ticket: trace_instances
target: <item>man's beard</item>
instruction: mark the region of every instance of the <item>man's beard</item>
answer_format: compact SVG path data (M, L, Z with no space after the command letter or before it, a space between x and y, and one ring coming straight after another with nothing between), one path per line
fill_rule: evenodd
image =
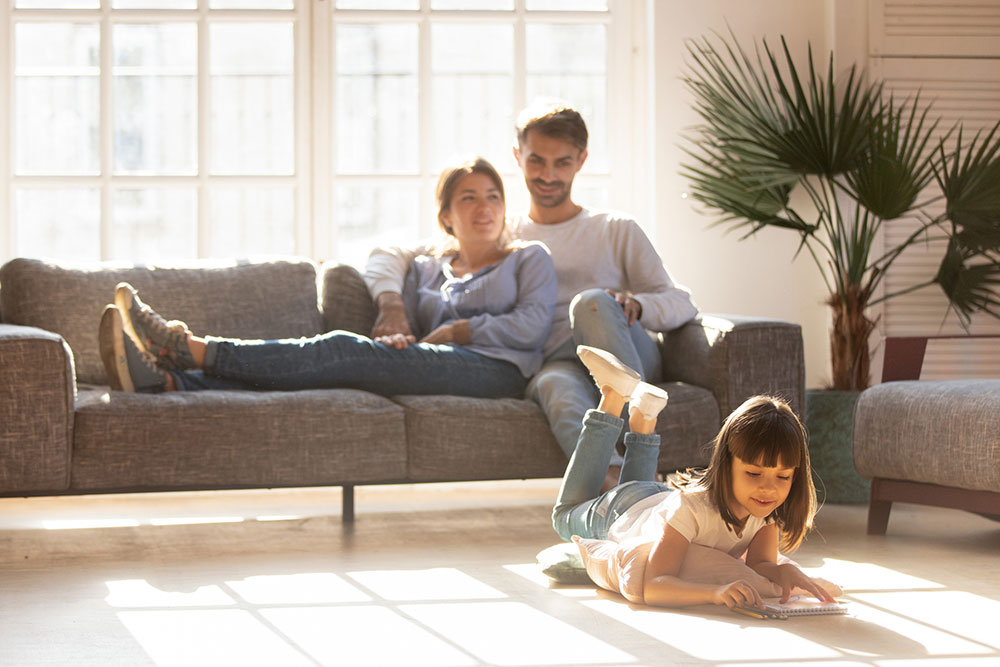
M570 187L562 182L558 182L547 183L539 179L535 179L531 182L533 186L544 185L557 185L561 188L553 194L545 195L539 195L534 188L529 188L529 191L535 204L545 208L555 208L563 204L569 198L571 191Z

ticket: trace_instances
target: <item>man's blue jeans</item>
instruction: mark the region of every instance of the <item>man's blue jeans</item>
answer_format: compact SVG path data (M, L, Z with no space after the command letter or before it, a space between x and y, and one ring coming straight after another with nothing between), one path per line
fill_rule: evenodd
M576 356L576 346L582 344L606 350L614 354L624 363L639 372L646 381L655 383L661 379L661 357L657 344L639 322L629 327L620 304L602 289L591 289L579 293L570 304L570 316L573 338L549 356L541 369L528 384L525 395L539 404L558 443L568 458L572 455L580 435L583 418L587 411L597 405L600 395L587 370ZM620 457L615 453L611 461L620 465Z
M310 338L273 340L244 340L207 337L204 371L171 372L179 390L232 389L270 390L296 390L322 388L351 388L364 390L386 396L398 394L447 394L474 397L522 397L526 381L515 364L490 358L458 346L417 343L400 350L350 332L334 331Z
M562 539L570 541L573 535L587 538L606 539L609 528L627 509L642 499L669 489L667 485L654 481L661 438L655 434L639 434L628 432L624 435L626 448L618 486L603 494L600 490L606 474L611 456L624 423L623 419L595 410L589 410L584 418L581 434L564 476L552 516L553 526Z

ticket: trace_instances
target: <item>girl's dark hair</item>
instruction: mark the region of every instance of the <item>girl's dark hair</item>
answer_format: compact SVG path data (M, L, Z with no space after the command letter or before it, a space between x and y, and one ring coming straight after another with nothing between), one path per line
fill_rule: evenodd
M812 527L817 506L815 488L813 483L805 428L786 402L778 398L767 396L756 396L747 400L729 415L715 439L712 459L707 469L699 475L686 474L680 484L704 487L727 525L735 531L741 525L729 508L732 490L732 466L734 457L751 464L768 467L781 466L795 469L792 484L787 498L768 518L774 520L781 532L781 547L788 552L795 550Z
M498 189L501 199L505 203L505 193L502 178L493 165L483 157L476 156L469 158L463 158L453 162L444 168L439 177L436 189L436 198L438 205L438 225L447 235L446 239L437 249L438 254L445 254L458 250L453 237L453 230L445 223L444 216L450 210L452 199L461 179L468 175L478 173L486 175ZM504 248L511 244L511 238L506 226L498 241L500 247Z

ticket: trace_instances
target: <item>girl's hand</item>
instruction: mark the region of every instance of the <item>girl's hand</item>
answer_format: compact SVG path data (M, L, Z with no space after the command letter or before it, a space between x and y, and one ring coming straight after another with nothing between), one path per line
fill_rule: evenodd
M373 339L374 341L394 348L398 350L406 349L410 343L416 342L415 336L401 333L396 333L396 334L377 336Z
M777 566L777 577L775 582L782 587L781 603L786 602L791 596L793 588L798 587L808 592L818 599L823 602L835 602L834 598L820 585L801 571L796 566L788 563Z
M439 344L451 343L455 341L453 324L447 323L439 326L432 331L419 341L422 343Z
M738 580L714 590L712 597L712 602L717 605L724 605L730 609L741 606L747 606L759 608L763 608L763 601L754 587L745 580Z

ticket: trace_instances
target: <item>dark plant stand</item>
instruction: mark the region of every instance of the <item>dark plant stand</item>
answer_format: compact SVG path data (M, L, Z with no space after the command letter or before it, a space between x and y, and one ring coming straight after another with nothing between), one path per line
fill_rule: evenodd
M814 481L820 503L845 504L867 504L869 497L870 483L856 473L853 458L853 413L860 391L807 390L805 424L809 433L809 448Z

